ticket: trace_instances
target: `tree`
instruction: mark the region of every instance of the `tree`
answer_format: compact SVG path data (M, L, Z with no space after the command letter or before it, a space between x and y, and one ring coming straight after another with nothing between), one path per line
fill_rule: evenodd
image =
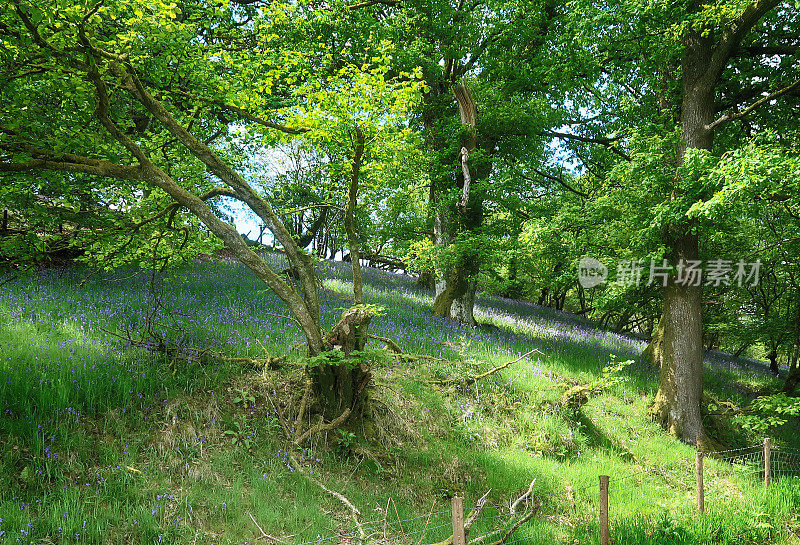
M436 271L434 313L474 325L473 306L479 272L488 262L492 253L490 241L497 234L486 228L487 206L498 203L500 195L508 191L510 183L496 189L494 175L501 156L512 153L539 154L542 147L536 124L541 117L538 107L540 81L532 74L520 70L512 61L522 48L538 55L548 35L547 24L554 8L546 2L485 2L473 3L445 0L433 2L413 1L352 4L352 22L348 36L361 29L359 43L374 33L404 46L396 54L393 65L401 71L420 65L425 84L416 125L424 138L428 165L429 193L428 242L419 241L412 251L428 263L432 253Z
M148 224L166 218L171 225L185 209L286 303L304 334L310 356L318 356L335 346L351 346L350 335L364 336L363 327L349 327L348 320L362 320L364 312L346 314L327 336L321 327L317 277L310 256L304 252L267 199L237 169L242 160L234 153L242 136L275 143L276 132L291 135L310 133L313 129L270 120L273 115L288 118L315 104L302 103L292 90L331 68L306 51L280 49L271 28L289 20L294 6L272 3L267 10L233 2L212 10L204 2L154 3L125 0L60 8L61 2L28 2L20 0L0 7L0 32L3 42L2 86L3 106L0 116L0 172L6 182L22 190L37 179L49 187L61 183L59 195L98 190L104 203L129 224L126 214L136 209L142 198L169 199L173 204L144 221ZM296 284L283 279L256 254L230 224L219 218L210 202L221 196L242 201L263 223L283 250L297 278ZM341 365L321 363L320 368L359 382L336 388L360 393L365 384ZM172 167L192 165L192 177ZM318 391L332 386L318 381Z
M764 129L766 123L783 123L778 116L768 115L752 125L751 120L764 114L760 107L796 90L797 74L785 60L794 50L783 41L796 28L797 18L777 0L740 4L705 5L689 2L686 6L622 2L609 9L589 3L581 4L579 13L587 23L576 22L573 42L583 46L565 70L596 99L592 105L578 104L577 117L592 120L577 137L612 150L619 157L608 182L609 197L643 221L638 226L623 218L618 225L628 225L631 241L649 257L666 258L673 272L663 290L663 307L659 325L647 351L662 374L652 413L668 430L691 444L704 437L701 410L703 351L702 287L677 282L678 265L702 258L703 222L686 214L694 203L712 196L716 187L702 182L705 171L695 160L697 150L706 150L718 155L741 146L754 130ZM772 63L763 60L771 55L778 56Z

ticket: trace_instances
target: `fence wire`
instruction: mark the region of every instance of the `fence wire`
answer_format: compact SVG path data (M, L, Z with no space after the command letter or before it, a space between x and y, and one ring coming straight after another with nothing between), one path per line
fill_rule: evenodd
M600 505L595 496L599 494L598 482L579 486L562 483L563 489L547 493L534 493L518 505L516 516L509 511L513 501L484 506L480 516L474 524L469 542L488 545L504 537L513 530L503 545L511 545L532 541L530 536L537 524L551 525L547 535L566 525L574 526L573 518L580 508L584 510L584 522L595 515ZM362 530L367 537L366 542L377 545L428 545L443 541L452 535L452 512L449 508L402 519L395 513L394 521L391 515L394 507L390 501L382 518L362 524ZM696 487L694 462L690 460L680 460L638 470L621 476L613 476L610 483L609 497L630 497L638 492L652 494L652 488L682 489L685 494ZM707 486L713 486L715 480L729 475L763 481L765 474L765 450L763 444L705 454L705 479ZM772 479L784 476L800 477L800 449L773 447L770 451L770 475ZM362 542L360 531L354 530L296 543L296 545L321 545L358 544ZM536 509L534 516L519 526L520 513L528 513L530 509ZM474 504L463 508L465 518L475 508ZM536 534L537 539L548 536ZM586 501L591 508L585 511Z

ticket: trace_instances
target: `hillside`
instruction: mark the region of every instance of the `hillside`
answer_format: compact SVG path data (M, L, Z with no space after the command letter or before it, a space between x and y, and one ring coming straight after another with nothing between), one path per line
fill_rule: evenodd
M431 294L416 288L412 278L365 269L365 300L384 309L373 321L370 332L396 341L408 358L375 351L369 407L340 429L313 436L299 451L285 439L281 415L298 402L303 382L301 336L279 300L237 263L204 262L156 279L142 271L93 272L76 269L44 269L26 278L0 278L0 543L356 543L358 536L348 509L314 481L351 499L370 538L388 543L434 543L450 537L450 496L462 495L468 510L488 491L485 507L470 533L473 538L510 524L508 500L520 496L532 481L537 513L508 537L507 543L598 543L598 476L611 475L612 540L616 543L800 543L800 435L794 422L782 427L772 438L778 450L775 482L764 492L758 469L761 437L748 435L713 413L705 417L717 450L727 451L706 462L706 515L695 513L695 449L667 436L647 415L657 384L657 373L632 361L645 345L642 341L599 330L586 320L522 302L484 295L476 302L476 317L484 324L474 330L430 314ZM716 407L738 407L777 382L759 365L714 353L706 367L706 392ZM349 304L349 269L341 263L321 262L323 320L329 328ZM192 349L166 354L130 345L148 330L167 347ZM286 358L261 370L237 358L263 359L269 356ZM473 382L466 380L525 355L519 361ZM290 457L299 460L308 475L297 472Z

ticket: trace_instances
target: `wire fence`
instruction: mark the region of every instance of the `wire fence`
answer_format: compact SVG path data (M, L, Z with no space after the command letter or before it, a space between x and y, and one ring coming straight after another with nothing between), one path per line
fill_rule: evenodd
M734 481L756 485L762 481L765 486L782 477L800 478L800 450L773 446L767 440L765 444L698 455L696 460L680 460L642 469L622 475L611 475L606 491L596 482L562 485L563 489L545 493L523 494L506 502L494 504L471 503L457 514L454 506L403 519L393 501L389 500L374 518L349 531L295 542L295 545L431 545L436 544L461 545L513 545L519 543L552 543L560 530L582 524L597 529L601 535L600 544L605 545L609 530L608 505L621 506L627 502L636 503L637 496L669 491L680 496L677 501L690 502L692 495L697 494L696 510L703 512L707 493L710 501L717 497L722 498ZM466 536L463 542L459 540L459 526ZM288 542L265 536L278 543Z

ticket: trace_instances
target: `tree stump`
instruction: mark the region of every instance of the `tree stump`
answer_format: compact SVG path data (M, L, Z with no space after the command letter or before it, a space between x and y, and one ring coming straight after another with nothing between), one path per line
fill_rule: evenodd
M341 415L348 407L353 411L361 401L363 392L372 377L369 367L363 360L355 363L321 364L311 369L314 392L319 403L321 412L324 418L329 421ZM335 350L341 350L347 358L355 351L362 351L368 338L368 327L374 313L364 306L356 306L346 311L327 337L327 343Z

